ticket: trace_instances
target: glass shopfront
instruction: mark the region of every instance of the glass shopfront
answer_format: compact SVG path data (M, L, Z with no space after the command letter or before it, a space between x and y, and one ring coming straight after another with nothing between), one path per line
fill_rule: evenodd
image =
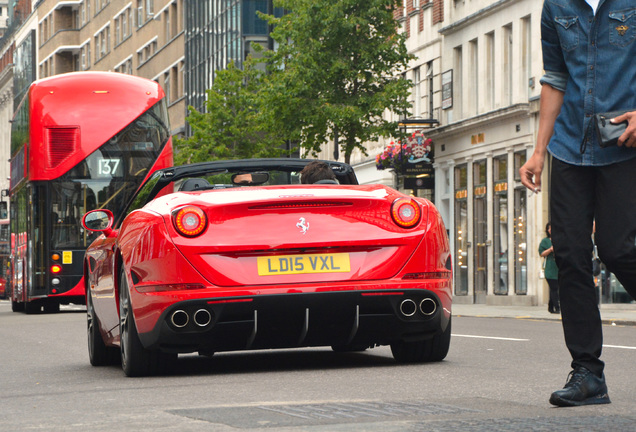
M486 303L488 295L507 296L537 294L528 290L529 283L527 247L528 237L527 231L528 193L521 183L517 172L526 160L526 150L518 152L494 155L491 160L483 159L454 166L454 246L455 296L472 296L468 301L475 303Z
M521 185L515 188L514 193L514 221L515 281L515 294L522 295L527 294L528 283L527 278L527 189ZM520 182L519 169L526 161L526 153L525 152L518 152L514 154L514 166L515 180Z
M507 170L508 164L507 155L493 158L493 213L494 217L493 226L493 252L494 256L493 263L494 286L493 291L495 295L504 295L508 294L508 270L509 266L508 241L508 193Z
M475 302L480 303L485 302L485 298L488 290L488 272L487 259L488 245L487 212L486 159L473 163L473 210L474 214L473 223L474 267L474 288Z
M455 295L468 295L468 229L468 212L467 189L467 164L455 167L455 260L454 266L455 272Z

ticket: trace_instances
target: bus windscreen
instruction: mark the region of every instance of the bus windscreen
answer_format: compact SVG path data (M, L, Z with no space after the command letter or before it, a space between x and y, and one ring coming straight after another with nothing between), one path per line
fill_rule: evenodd
M86 248L95 237L81 226L81 217L87 211L98 208L110 209L114 214L121 214L123 210L147 174L154 161L169 137L169 131L166 126L167 120L167 111L163 100L134 121L65 175L50 182L50 218L52 225L51 249L74 248Z

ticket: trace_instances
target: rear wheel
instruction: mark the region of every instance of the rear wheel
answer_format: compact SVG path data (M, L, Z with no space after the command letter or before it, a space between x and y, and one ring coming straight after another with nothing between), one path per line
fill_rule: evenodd
M122 368L125 374L130 377L134 377L151 375L171 369L176 362L177 354L165 354L158 351L149 350L144 348L141 342L137 331L131 304L128 285L124 271L122 270L120 276L120 284L119 288L120 294L120 347Z
M51 313L51 314L60 312L60 304L56 302L52 302L54 303L48 303L43 306L44 313Z
M12 298L11 303L12 311L15 312L23 312L25 308L25 306L23 302L20 302L14 301Z
M32 314L41 313L42 311L42 305L36 301L33 301L29 302L25 302L24 305L24 310L26 314Z
M394 357L398 362L405 363L432 362L443 360L446 356L450 347L451 331L451 323L450 319L448 325L444 332L426 340L413 342L408 342L402 341L391 344L391 350Z
M96 366L101 366L115 364L119 361L119 353L117 349L111 347L107 347L104 342L99 329L99 323L94 310L91 293L89 289L87 289L86 299L87 311L87 332L89 357L91 365Z

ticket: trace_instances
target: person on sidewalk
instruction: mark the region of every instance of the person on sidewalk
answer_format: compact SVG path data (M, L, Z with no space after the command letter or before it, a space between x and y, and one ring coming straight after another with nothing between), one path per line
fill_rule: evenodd
M549 287L549 296L548 311L551 313L560 313L558 279L558 268L556 264L554 250L551 238L551 223L547 222L545 230L547 236L541 240L539 247L539 254L544 260L544 275Z
M550 200L552 235L558 269L561 313L566 345L572 357L571 370L564 388L551 394L550 403L557 406L571 406L610 403L604 375L604 363L600 358L603 344L601 320L592 273L592 225L596 219L596 238L599 254L609 271L613 272L632 297L636 299L636 64L636 6L633 0L544 0L541 23L543 70L538 133L534 152L520 170L521 182L532 191L539 192L545 157L548 150L552 156ZM592 118L595 113L628 111L611 119L612 123L628 122L625 130L615 147L600 148Z

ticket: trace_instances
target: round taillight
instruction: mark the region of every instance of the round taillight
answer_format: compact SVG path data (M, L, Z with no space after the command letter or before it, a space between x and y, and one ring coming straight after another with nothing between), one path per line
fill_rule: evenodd
M51 272L55 274L60 273L62 269L63 268L59 265L55 264L51 266Z
M182 235L188 237L194 237L200 235L205 229L207 225L207 218L204 212L200 208L193 206L187 206L177 210L173 214L173 220L176 230Z
M401 227L406 228L411 228L419 223L421 215L420 207L416 201L410 198L400 198L394 201L391 208L391 214L395 223Z

